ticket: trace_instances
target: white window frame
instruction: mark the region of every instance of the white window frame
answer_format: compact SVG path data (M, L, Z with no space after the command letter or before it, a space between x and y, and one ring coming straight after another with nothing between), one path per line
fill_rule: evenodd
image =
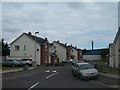
M26 46L25 44L23 50L26 50Z
M15 45L14 48L14 50L20 50L20 45Z

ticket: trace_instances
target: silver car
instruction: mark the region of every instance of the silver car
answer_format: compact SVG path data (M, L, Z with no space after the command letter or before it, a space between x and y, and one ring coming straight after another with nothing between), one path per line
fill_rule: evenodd
M84 62L80 62L82 63L74 63L72 66L72 74L77 76L81 79L91 79L96 78L97 80L98 76L98 70L96 70L91 64Z

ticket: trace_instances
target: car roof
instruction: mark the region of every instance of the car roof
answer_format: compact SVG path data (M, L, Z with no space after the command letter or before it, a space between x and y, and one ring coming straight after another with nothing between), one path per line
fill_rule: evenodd
M79 65L88 64L90 63L82 62L79 62L75 64Z
M5 59L8 60L15 60L13 59Z

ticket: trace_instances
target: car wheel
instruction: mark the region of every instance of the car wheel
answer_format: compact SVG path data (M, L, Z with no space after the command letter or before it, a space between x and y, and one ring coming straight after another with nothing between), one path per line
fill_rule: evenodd
M15 67L15 64L13 64L12 67Z
M79 79L82 80L83 80L83 76L82 78L81 74L79 74Z

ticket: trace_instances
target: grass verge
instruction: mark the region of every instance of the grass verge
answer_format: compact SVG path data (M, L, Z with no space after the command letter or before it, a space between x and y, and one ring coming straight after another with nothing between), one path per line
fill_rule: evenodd
M95 64L95 68L98 69L99 72L107 73L114 74L119 74L119 69L118 68L110 67L108 66L107 62L101 61L97 61Z

